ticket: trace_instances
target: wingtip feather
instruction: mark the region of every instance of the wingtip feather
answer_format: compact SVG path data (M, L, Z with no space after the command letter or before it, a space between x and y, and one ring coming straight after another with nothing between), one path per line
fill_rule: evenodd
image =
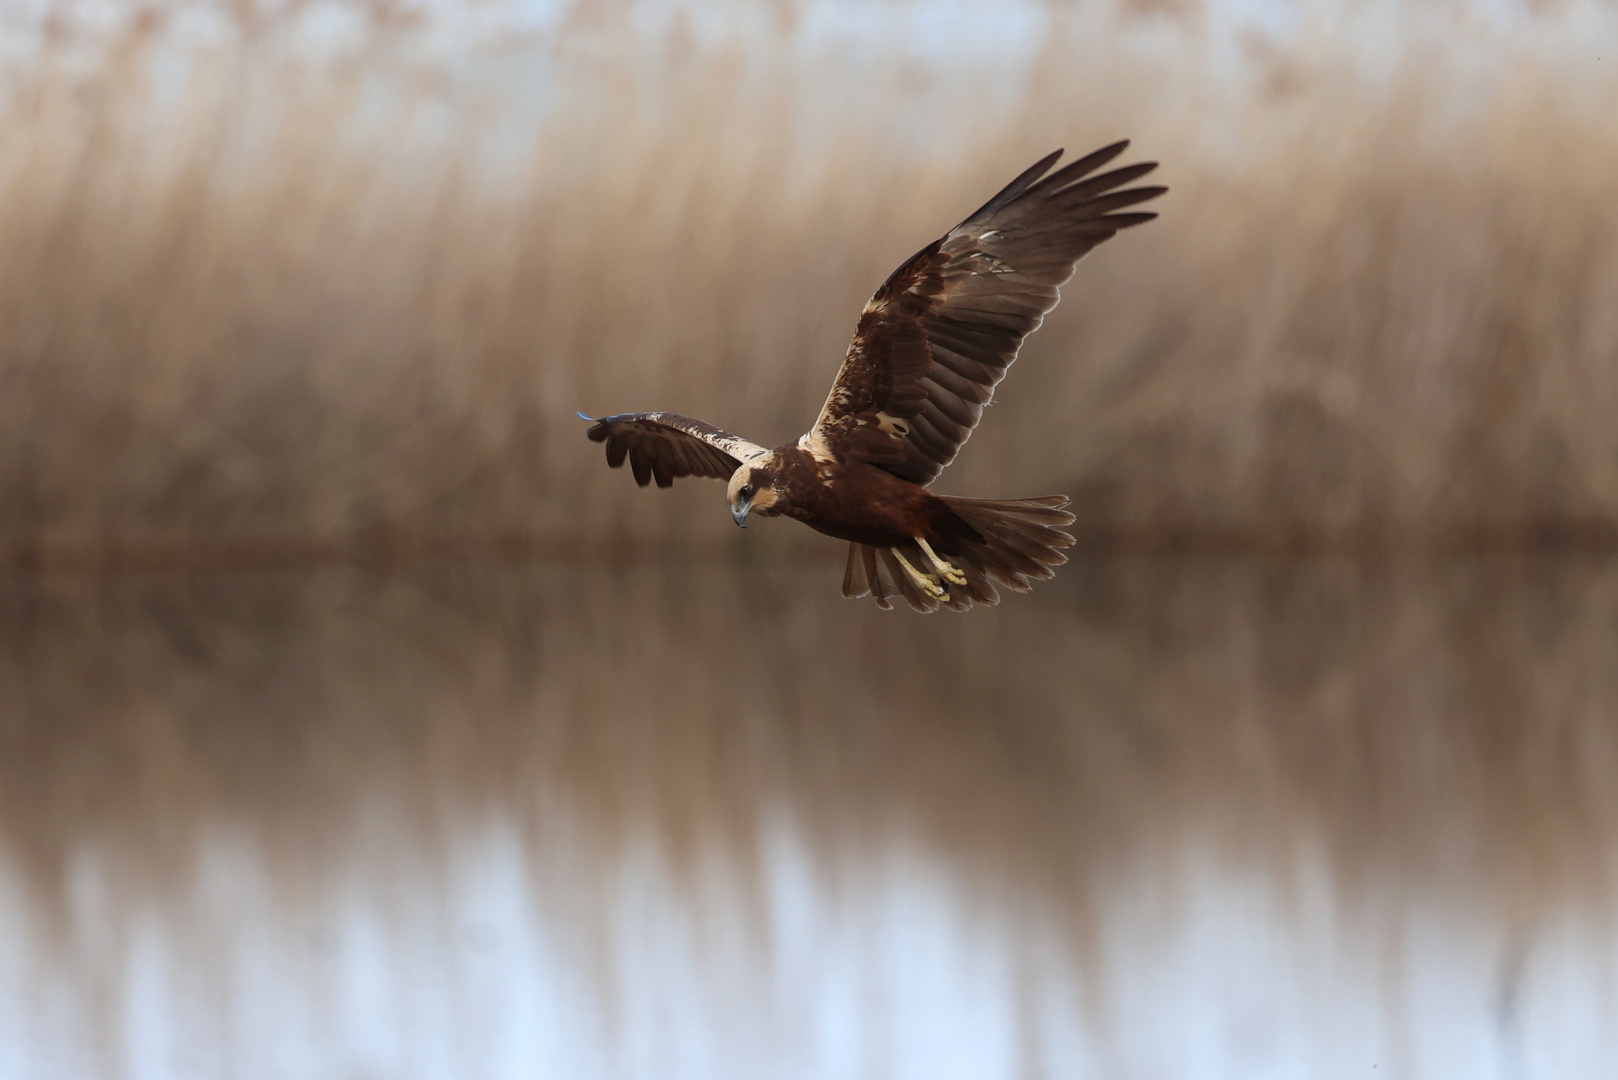
M1024 171L963 221L971 221L990 211L1003 206L1013 201L1035 185L1065 153L1065 149L1059 148L1044 157Z

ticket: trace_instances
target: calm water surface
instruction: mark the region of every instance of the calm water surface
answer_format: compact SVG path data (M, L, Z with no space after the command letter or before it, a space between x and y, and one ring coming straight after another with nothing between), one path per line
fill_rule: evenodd
M1618 1076L1618 567L1502 559L1436 563L1121 560L1077 563L1035 594L965 616L884 613L837 598L835 565L749 569L720 564L447 568L388 577L347 570L243 576L11 579L0 593L0 1078L919 1078L1576 1078Z

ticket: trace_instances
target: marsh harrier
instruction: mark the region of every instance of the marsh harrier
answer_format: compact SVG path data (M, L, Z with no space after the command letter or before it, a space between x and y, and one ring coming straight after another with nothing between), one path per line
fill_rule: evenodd
M868 301L826 402L809 433L772 451L690 417L663 412L615 415L592 421L587 437L605 444L608 463L617 468L628 460L638 484L666 487L685 475L727 480L731 515L742 526L750 515L790 517L850 544L843 587L845 597L872 595L883 609L898 595L920 612L996 603L999 587L1022 592L1063 564L1074 537L1061 529L1073 521L1064 495L1006 501L937 496L927 489L968 439L1025 337L1039 326L1082 257L1120 229L1144 223L1157 215L1125 210L1163 194L1165 187L1125 187L1156 168L1152 162L1096 173L1129 145L1121 140L1050 173L1063 151L1057 150L1027 170L952 230L905 262Z

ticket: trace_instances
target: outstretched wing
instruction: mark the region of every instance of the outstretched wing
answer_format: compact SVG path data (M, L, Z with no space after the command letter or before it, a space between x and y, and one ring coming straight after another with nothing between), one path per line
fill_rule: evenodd
M593 441L605 443L608 464L615 468L622 466L627 456L637 483L644 488L654 479L659 487L671 487L675 478L690 476L727 480L743 462L766 453L765 449L697 419L666 412L614 415L597 420L579 412L580 417L593 423L586 436Z
M1045 176L1063 152L1059 150L1034 165L953 230L903 264L869 300L825 406L806 440L813 453L869 462L917 484L931 484L967 440L1024 339L1059 301L1058 288L1070 278L1079 259L1119 230L1155 218L1150 212L1118 212L1163 194L1165 187L1123 187L1157 167L1146 162L1091 176L1128 146L1121 140Z

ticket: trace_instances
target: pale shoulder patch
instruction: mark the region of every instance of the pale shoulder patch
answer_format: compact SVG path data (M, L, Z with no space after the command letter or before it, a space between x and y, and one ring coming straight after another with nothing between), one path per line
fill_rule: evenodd
M818 423L811 431L801 436L798 442L798 447L811 455L815 462L825 464L835 462L836 458L826 441Z

